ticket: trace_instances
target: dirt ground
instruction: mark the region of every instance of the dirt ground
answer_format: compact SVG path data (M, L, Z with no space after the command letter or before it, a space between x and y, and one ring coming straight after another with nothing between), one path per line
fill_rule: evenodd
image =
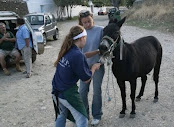
M101 121L98 126L103 127L173 127L174 125L174 57L174 36L170 34L164 33L157 31L151 31L130 26L126 26L125 23L121 30L123 37L127 42L131 42L141 37L149 35L153 35L159 39L162 45L163 49L163 55L160 75L159 84L159 100L157 103L153 103L154 91L155 86L152 77L152 71L148 77L144 95L140 102L136 102L136 117L133 119L129 118L129 114L131 110L130 91L130 87L129 83L126 84L127 90L127 108L128 108L126 116L123 118L119 118L119 113L121 109L121 100L120 91L117 84L115 79L110 71L110 69L108 74L108 65L105 66L105 75L102 88L103 94L103 116ZM58 23L60 31L60 39L56 41L50 40L45 48L44 54L37 56L37 59L33 65L33 73L32 78L26 79L24 74L15 71L15 67L10 67L11 76L5 76L0 69L0 127L54 127L54 111L51 96L51 84L53 76L55 72L55 68L53 65L58 53L64 37L72 26L77 24L77 21L69 21L67 22L62 22ZM105 26L108 22L107 16L95 16L95 24ZM92 98L92 86L89 95L89 101L91 104ZM140 86L140 79L138 79L137 94L138 94ZM67 121L67 127L71 127L73 126L71 122ZM108 95L105 93L109 93L109 97L111 97L111 101L107 101ZM109 76L109 84L107 82ZM23 63L22 65L23 69L24 67Z

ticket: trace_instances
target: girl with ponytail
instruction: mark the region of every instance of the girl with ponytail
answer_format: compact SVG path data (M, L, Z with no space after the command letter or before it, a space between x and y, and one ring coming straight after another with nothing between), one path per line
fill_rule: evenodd
M90 52L85 55L81 52L81 49L85 46L86 42L86 38L87 34L85 29L82 26L78 25L73 27L72 27L67 35L64 40L62 45L57 59L54 64L55 67L56 65L56 71L52 81L52 88L53 100L56 113L56 127L65 127L66 125L66 119L68 119L74 122L75 122L76 126L79 127L87 127L88 125L88 115L85 108L80 96L78 92L78 88L77 83L79 79L80 79L86 83L90 82L91 79L95 71L95 70L99 69L101 63L97 63L93 65L90 69L87 63L86 58L96 54L99 51L96 51Z

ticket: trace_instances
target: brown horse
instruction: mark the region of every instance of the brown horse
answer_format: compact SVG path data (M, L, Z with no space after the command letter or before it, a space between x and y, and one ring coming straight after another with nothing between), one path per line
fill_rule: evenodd
M113 56L112 61L113 62L112 67L112 71L117 80L117 82L121 91L122 103L122 109L120 113L120 118L121 118L125 116L126 104L126 102L125 81L129 81L131 86L131 92L130 96L132 101L132 110L129 117L134 118L135 116L135 98L136 85L137 85L136 81L138 77L141 77L142 84L141 89L139 94L136 98L138 100L140 100L143 95L147 77L146 75L154 68L153 79L155 83L155 91L154 102L158 102L158 86L159 74L162 56L162 47L159 41L153 36L149 36L140 38L141 39L136 40L132 43L125 43L120 34L120 29L126 18L123 18L123 19L117 22L118 21L110 21L108 25L104 28L104 33L102 41L99 48L100 52L103 57L107 57L112 53Z

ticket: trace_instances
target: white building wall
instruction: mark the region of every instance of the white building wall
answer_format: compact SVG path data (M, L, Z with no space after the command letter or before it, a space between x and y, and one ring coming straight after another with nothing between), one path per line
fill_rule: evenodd
M30 14L31 13L35 12L42 13L46 12L53 13L57 18L56 14L57 16L56 11L57 13L57 7L54 2L53 0L22 0L27 2L28 9Z
M27 3L29 13L37 12L39 13L46 12L54 14L57 19L57 11L58 9L53 0L22 0L24 1L28 2ZM85 9L86 10L91 10L91 8L89 7L80 6L76 6L72 8L72 17L75 16L77 16L81 10ZM98 14L97 13L99 9L100 8L94 8L94 14ZM67 16L66 12L65 14L64 12L64 16Z

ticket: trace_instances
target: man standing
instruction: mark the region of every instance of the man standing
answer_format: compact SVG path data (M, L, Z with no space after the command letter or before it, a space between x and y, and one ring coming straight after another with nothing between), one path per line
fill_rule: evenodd
M5 75L10 75L10 72L7 70L6 65L5 57L8 55L15 58L16 66L16 70L20 72L22 71L21 67L20 66L20 58L21 58L20 54L16 48L15 50L15 44L16 40L14 36L11 32L7 32L6 29L6 25L4 23L0 23L0 63Z
M20 18L18 18L17 21L17 26L19 26L19 28L16 34L16 37L18 48L21 52L23 57L26 68L26 74L27 72L26 78L30 78L32 74L31 75L32 65L32 45L33 47L32 43L29 30L28 29L26 25L25 26L25 22L24 19Z

